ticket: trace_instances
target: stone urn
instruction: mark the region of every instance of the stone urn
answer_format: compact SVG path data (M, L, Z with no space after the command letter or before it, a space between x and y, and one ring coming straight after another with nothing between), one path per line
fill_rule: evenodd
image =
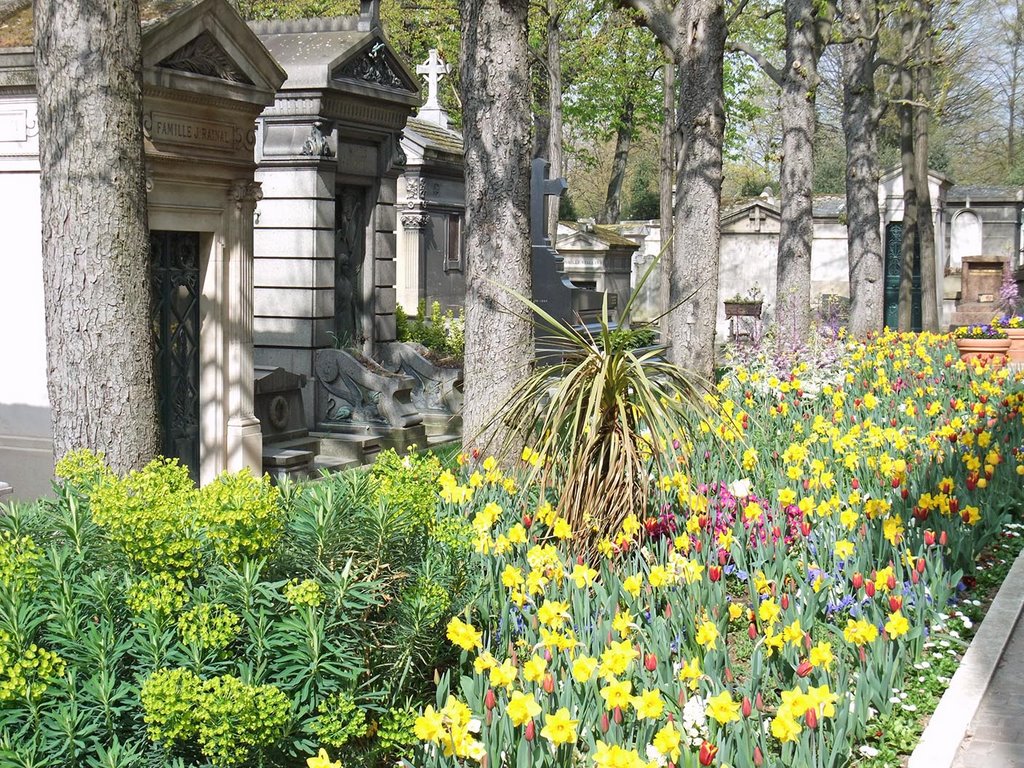
M1002 366L1006 361L1011 342L1010 338L961 338L955 340L961 359L967 363L979 362Z
M1024 328L1004 328L1010 343L1008 353L1009 361L1017 363L1024 363Z

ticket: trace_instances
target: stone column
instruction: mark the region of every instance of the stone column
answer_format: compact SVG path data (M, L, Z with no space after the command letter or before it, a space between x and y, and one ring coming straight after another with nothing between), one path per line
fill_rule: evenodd
M262 197L261 183L246 179L234 182L229 192L229 203L226 209L225 243L228 283L225 293L227 304L224 312L226 349L227 439L226 450L227 468L233 472L248 466L258 476L262 471L262 438L259 420L254 416L253 319L253 223L256 202Z
M424 249L425 230L429 222L429 214L418 208L408 208L400 213L401 231L398 259L398 302L409 315L416 311L419 300L425 298Z

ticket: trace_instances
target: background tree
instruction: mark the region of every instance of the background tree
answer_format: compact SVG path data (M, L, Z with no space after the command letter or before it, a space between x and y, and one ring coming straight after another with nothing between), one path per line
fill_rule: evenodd
M677 66L677 98L674 130L677 134L676 189L673 217L673 236L669 260L666 266L669 310L666 320L672 362L711 379L715 365L714 342L717 312L720 245L720 216L725 108L723 69L727 21L721 0L695 0L691 2L660 0L629 0L626 4L635 9L660 43L670 50Z
M784 338L800 344L808 337L811 314L811 253L813 238L813 212L812 205L814 170L813 139L816 127L815 99L819 83L818 63L830 38L835 9L833 2L818 0L787 0L783 4L785 24L785 61L781 68L774 65L765 54L743 39L733 41L734 49L747 53L781 87L782 153L780 188L780 228L777 279L777 318Z
M462 0L462 46L461 65L466 191L466 250L467 266L464 440L467 446L511 438L505 427L490 420L506 401L515 384L527 377L534 354L531 322L523 308L514 306L506 288L530 297L532 284L530 255L529 212L531 143L529 122L530 98L529 47L527 37L527 0Z
M850 289L850 331L858 337L882 329L884 309L884 266L879 221L878 185L880 174L877 138L878 121L882 112L875 83L879 61L877 56L882 18L876 0L845 0L843 9L842 81L843 85L842 122L846 151L847 242Z
M159 450L157 421L142 128L141 33L138 5L135 0L81 0L73 3L35 3L34 37L39 109L43 275L45 294L49 395L56 457L81 446L105 452L110 465L120 472L142 466Z

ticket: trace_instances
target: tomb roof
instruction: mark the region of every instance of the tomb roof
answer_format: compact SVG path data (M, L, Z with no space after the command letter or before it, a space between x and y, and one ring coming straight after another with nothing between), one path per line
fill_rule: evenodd
M968 199L972 202L997 202L1014 203L1018 201L1021 191L1020 187L1013 187L989 185L966 185L956 184L950 188L947 194L947 201L954 202L962 202Z
M367 20L357 16L287 21L251 22L250 27L289 75L283 87L287 90L319 89L337 86L338 80L351 80L363 85L395 92L404 92L418 97L419 88L417 79L408 66L387 42L379 28L369 26Z
M405 129L406 138L421 146L425 152L433 151L445 154L463 156L463 141L459 132L449 129L445 129L434 123L417 118L410 118Z

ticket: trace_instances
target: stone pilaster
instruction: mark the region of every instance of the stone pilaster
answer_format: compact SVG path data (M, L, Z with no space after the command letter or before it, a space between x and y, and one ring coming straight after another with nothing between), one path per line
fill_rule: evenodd
M226 368L228 404L227 444L227 468L234 471L248 466L258 475L262 466L262 438L259 420L254 416L253 309L253 220L256 203L262 198L261 183L246 179L233 182L229 192L229 203L225 209L225 259L227 263L228 284L225 323L230 332L224 335L228 342Z

